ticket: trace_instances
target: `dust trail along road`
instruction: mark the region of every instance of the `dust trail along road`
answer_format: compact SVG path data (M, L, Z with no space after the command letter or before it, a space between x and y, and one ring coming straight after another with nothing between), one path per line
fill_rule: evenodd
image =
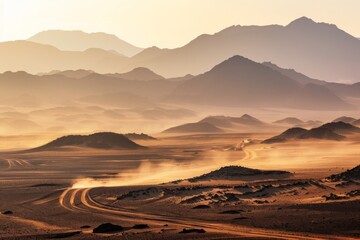
M116 219L124 221L135 220L151 224L157 224L161 226L165 223L172 223L180 228L189 227L197 227L206 229L206 231L228 234L241 237L263 237L271 239L313 240L328 239L347 239L345 238L339 238L331 236L313 235L276 231L246 227L223 223L212 222L205 220L182 217L167 216L158 214L146 213L135 211L130 209L113 207L114 206L105 205L94 200L91 194L91 188L87 188L83 189L67 189L59 196L59 203L64 209L73 212L88 214L97 214L110 219Z

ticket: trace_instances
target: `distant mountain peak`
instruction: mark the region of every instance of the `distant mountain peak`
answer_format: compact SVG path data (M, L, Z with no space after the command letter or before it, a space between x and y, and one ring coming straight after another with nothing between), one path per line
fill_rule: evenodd
M215 66L212 70L223 70L227 71L229 69L237 69L239 65L256 65L257 63L245 57L239 55L235 55Z
M288 26L302 26L316 24L316 22L311 19L307 17L304 16L294 20L287 25Z
M146 80L144 81L155 80L164 79L164 77L160 75L157 74L151 70L147 68L143 67L137 67L132 70L131 71L119 74L116 74L116 76L129 80Z

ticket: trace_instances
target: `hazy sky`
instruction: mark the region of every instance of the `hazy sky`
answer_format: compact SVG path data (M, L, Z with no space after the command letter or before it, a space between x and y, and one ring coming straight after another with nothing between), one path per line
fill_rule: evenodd
M91 32L104 32L116 34L120 38L138 46L146 47L155 45L161 47L175 47L183 45L202 33L213 33L232 25L257 25L278 24L285 25L294 19L303 16L309 17L318 22L327 22L335 24L352 35L360 37L360 0L0 0L0 41L19 39L25 39L40 31L51 29L80 30Z

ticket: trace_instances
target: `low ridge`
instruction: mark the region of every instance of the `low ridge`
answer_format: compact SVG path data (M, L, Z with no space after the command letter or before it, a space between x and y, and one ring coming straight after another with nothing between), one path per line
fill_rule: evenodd
M262 170L248 168L240 166L226 166L219 169L203 175L196 177L188 179L189 182L207 181L212 180L246 180L252 178L260 179L281 178L287 178L293 175L289 172L285 171Z

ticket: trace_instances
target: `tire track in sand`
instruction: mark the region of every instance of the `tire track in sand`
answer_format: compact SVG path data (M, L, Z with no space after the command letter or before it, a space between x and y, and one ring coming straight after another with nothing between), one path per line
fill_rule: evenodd
M340 238L329 236L301 234L253 228L223 223L219 223L198 219L179 217L175 217L162 215L137 212L129 209L115 207L102 204L93 199L90 194L91 188L87 188L85 189L68 189L63 192L59 198L59 202L61 206L70 211L74 211L92 214L100 214L112 218L116 217L122 220L134 220L138 219L142 221L155 222L162 224L165 222L170 222L179 226L180 227L199 227L204 228L208 231L210 231L244 237L263 237L271 239L282 239L305 240L336 239L347 239L342 237ZM79 204L75 203L79 200Z

